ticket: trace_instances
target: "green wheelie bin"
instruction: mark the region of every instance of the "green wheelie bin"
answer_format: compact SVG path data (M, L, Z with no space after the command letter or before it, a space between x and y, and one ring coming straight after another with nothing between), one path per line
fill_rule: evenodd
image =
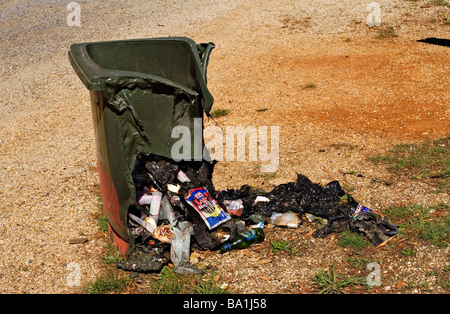
M191 141L194 142L194 118L203 118L204 112L208 115L214 100L206 85L206 73L210 52L214 47L214 43L196 44L192 39L181 37L165 38L138 39L72 44L68 53L71 64L79 78L89 90L95 135L98 170L104 211L107 216L110 236L123 256L133 246L131 236L127 227L127 219L129 208L136 205L136 192L132 177L132 173L138 153L151 153L170 158L172 146L177 140L170 137L175 126L185 126L191 130Z

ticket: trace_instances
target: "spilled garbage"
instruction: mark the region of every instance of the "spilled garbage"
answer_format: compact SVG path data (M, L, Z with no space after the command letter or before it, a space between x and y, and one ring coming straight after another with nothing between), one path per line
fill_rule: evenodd
M71 46L68 56L74 70L89 91L93 116L100 186L110 235L122 254L127 256L126 261L117 264L118 268L139 272L157 271L171 261L177 273L194 274L203 272L189 263L190 252L193 247L203 250L217 250L225 254L232 249L241 249L264 240L264 225L268 222L281 228L297 228L303 218L310 220L321 219L327 223L315 231L314 236L325 237L330 233L348 230L364 234L377 246L397 232L397 227L362 205L344 192L336 180L322 186L314 183L300 173L295 181L279 185L268 192L244 185L238 189L228 189L217 191L212 183L212 176L215 163L197 159L203 159L203 116L209 115L214 99L207 87L206 70L213 43L197 44L189 38L169 37L75 44ZM181 159L190 159L195 161L175 161L169 157L180 142L173 137L174 129L183 133L183 144L194 144Z
M297 228L301 223L303 217L311 222L319 218L327 222L313 233L313 237L325 237L331 233L347 230L365 235L374 245L378 245L397 233L398 228L368 208L358 203L342 189L338 181L333 181L324 186L312 182L304 175L298 173L296 181L278 185L268 192L245 185L238 189L228 189L217 191L211 181L215 162L201 161L176 161L153 154L140 153L137 157L132 176L136 192L136 205L129 208L127 225L134 242L134 251L126 261L116 265L121 269L138 272L150 272L160 270L165 264L172 262L175 272L181 274L201 274L203 271L190 264L190 254L192 246L202 250L216 250L222 254L235 249L243 249L260 242L264 241L264 227L266 223L285 228Z
M199 159L203 159L203 116L209 116L214 99L207 87L206 70L213 43L196 44L192 39L180 37L168 37L73 44L68 53L69 60L77 75L90 92L100 185L110 237L127 259L116 266L128 271L145 272L157 271L170 262L174 265L174 271L183 274L197 274L203 271L190 264L190 252L193 247L203 250L217 250L224 254L232 249L242 249L264 240L264 225L269 222L281 228L297 228L304 217L311 222L319 218L327 223L313 233L315 237L325 237L330 233L349 230L363 234L376 245L382 243L397 232L397 227L367 208L359 204L343 190L336 180L324 186L313 183L304 175L298 173L296 181L278 185L269 192L244 185L238 189L228 189L217 191L212 183L212 176L215 163ZM175 161L169 158L182 141L183 145L183 158L195 161ZM173 138L174 130L183 134L183 141Z

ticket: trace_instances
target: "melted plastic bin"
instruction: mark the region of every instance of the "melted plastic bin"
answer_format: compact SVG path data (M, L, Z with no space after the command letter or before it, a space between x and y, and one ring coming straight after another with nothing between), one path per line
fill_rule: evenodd
M171 146L178 140L171 137L172 129L177 126L187 126L191 131L191 143L194 143L194 118L203 118L203 113L209 114L213 102L213 98L206 86L206 70L210 52L214 47L214 43L196 44L191 39L179 37L166 38L142 39L74 44L70 46L69 59L73 68L90 93L91 106L93 116L99 177L104 211L108 220L110 235L122 255L126 254L132 243L127 224L127 216L129 208L136 205L136 190L131 175L138 152L151 153L171 158Z

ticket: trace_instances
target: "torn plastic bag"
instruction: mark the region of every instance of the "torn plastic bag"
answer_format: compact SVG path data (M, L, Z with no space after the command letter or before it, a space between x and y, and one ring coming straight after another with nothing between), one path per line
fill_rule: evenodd
M298 174L295 186L298 192L298 195L295 202L301 207L303 212L307 212L316 216L328 219L335 218L335 216L339 216L340 209L338 208L334 209L334 204L337 208L341 203L340 197L345 195L345 193L342 189L337 181L333 181L329 183L324 187L323 187L318 184L313 183L305 176L301 174Z
M175 268L173 272L180 274L203 274L205 271L201 270L190 264L190 246L191 236L193 233L193 229L189 222L185 221L181 221L172 230L174 235L170 241L171 247L170 254L171 260Z
M116 267L123 270L127 271L144 272L142 273L150 272L154 272L159 271L162 267L168 263L168 258L163 254L164 250L163 248L153 248L152 250L148 251L137 250L132 253L130 257L126 261L122 262L116 263Z
M161 200L161 209L159 217L160 220L166 220L170 223L169 224L173 226L176 220L176 215L169 200L168 200L166 196L164 196Z
M174 164L161 160L159 161L154 161L148 162L144 165L148 171L157 182L161 186L165 186L169 183L174 182L177 176L178 172L178 166Z
M248 185L242 185L239 190L231 189L225 189L220 191L217 198L220 204L222 204L226 207L225 201L236 200L240 200L243 206L242 211L240 218L246 219L254 213L258 211L254 207L255 200L260 196L264 196L269 194L259 189L256 189Z
M260 193L258 194L269 199L269 202L261 202L253 203L248 200L254 201L257 198L255 194L247 194L243 192L238 193L244 204L244 208L243 217L248 217L255 212L269 217L274 212L284 213L290 211L297 213L309 213L322 218L329 219L341 219L348 218L350 207L349 205L342 204L340 197L346 194L336 180L329 183L324 187L311 182L306 176L298 173L296 181L278 185L271 192L264 194Z
M176 194L184 195L190 190L204 185L211 193L215 194L215 190L212 181L212 174L216 161L210 162L205 160L199 161L175 161L166 157L154 154L150 154L140 153L136 158L136 162L133 171L133 177L137 191L141 190L144 191L151 186L160 191L164 192L168 190Z
M212 176L214 168L216 161L211 162L205 161L199 162L191 162L181 165L180 168L183 168L185 175L189 182L185 182L181 185L180 194L184 195L192 189L200 187L204 187L208 190L211 195L215 195L216 191L212 182Z
M193 237L202 250L213 250L217 248L223 242L225 238L233 238L237 234L241 232L245 229L245 225L242 221L230 220L213 230L209 230L202 220L198 214L194 213L190 213L190 217L192 217L193 223L194 233ZM195 211L193 209L189 208L189 212Z
M291 212L282 213L278 213L274 212L271 217L270 222L272 225L290 228L297 228L301 222L300 218L299 218L298 214Z
M383 219L369 211L364 211L359 213L350 221L350 229L354 232L356 232L367 236L374 245L377 246L385 241L390 237L397 234L398 228L395 224L390 224L387 220Z

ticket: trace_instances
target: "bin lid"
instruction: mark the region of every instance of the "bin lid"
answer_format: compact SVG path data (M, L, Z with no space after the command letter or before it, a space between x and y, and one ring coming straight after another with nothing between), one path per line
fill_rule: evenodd
M111 93L123 87L130 88L137 86L143 87L156 86L164 86L191 96L201 95L200 100L204 110L208 115L214 100L206 85L206 71L210 52L215 47L213 43L197 44L191 39L183 37L166 37L162 38L134 39L72 44L68 53L71 64L80 79L88 90Z

